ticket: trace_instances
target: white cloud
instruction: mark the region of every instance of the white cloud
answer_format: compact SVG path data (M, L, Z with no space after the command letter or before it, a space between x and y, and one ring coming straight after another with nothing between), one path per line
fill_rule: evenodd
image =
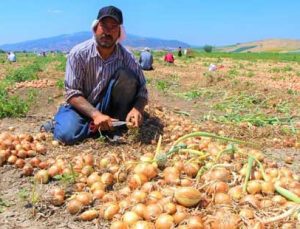
M48 13L57 14L59 14L63 12L64 11L57 9L53 9L55 10L48 10Z

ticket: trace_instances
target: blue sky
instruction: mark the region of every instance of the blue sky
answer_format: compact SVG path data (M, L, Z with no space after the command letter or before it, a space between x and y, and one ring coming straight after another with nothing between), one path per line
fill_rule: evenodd
M202 45L206 44L217 45L224 45L270 38L281 38L300 39L300 0L294 0L180 0L110 0L0 0L0 44L11 43L40 38L89 30L91 22L97 15L99 8L108 5L115 5L123 11L124 23L127 33L148 37L153 37L165 39L176 39L194 45Z

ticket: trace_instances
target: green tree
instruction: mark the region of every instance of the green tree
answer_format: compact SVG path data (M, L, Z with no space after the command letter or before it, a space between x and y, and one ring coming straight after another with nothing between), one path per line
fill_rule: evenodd
M205 45L203 48L205 52L210 53L212 52L213 48L213 46L209 45Z

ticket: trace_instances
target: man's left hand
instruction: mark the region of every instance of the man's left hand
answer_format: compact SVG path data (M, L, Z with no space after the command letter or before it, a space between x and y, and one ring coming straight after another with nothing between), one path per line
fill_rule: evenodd
M143 118L142 114L138 109L134 108L133 107L129 113L128 113L126 118L126 122L129 122L133 124L133 127L138 127L142 124Z

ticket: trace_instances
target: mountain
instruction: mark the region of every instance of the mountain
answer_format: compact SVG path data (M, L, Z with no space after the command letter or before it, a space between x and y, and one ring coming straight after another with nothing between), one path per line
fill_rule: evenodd
M0 45L0 49L7 51L24 51L22 50L31 51L43 51L54 50L67 51L77 44L92 37L91 32L77 32L79 33L61 35L52 37L33 40L12 44L8 44ZM191 46L186 43L180 41L174 40L167 40L155 38L150 38L138 36L130 34L127 34L127 37L123 43L126 46L135 49L140 49L146 47L153 49L174 49L179 47L186 48Z
M218 51L229 52L238 52L236 53L245 52L277 52L281 53L294 52L300 52L300 40L282 39L265 39L267 40L253 41L255 42L240 43L233 45L221 47L217 48Z

